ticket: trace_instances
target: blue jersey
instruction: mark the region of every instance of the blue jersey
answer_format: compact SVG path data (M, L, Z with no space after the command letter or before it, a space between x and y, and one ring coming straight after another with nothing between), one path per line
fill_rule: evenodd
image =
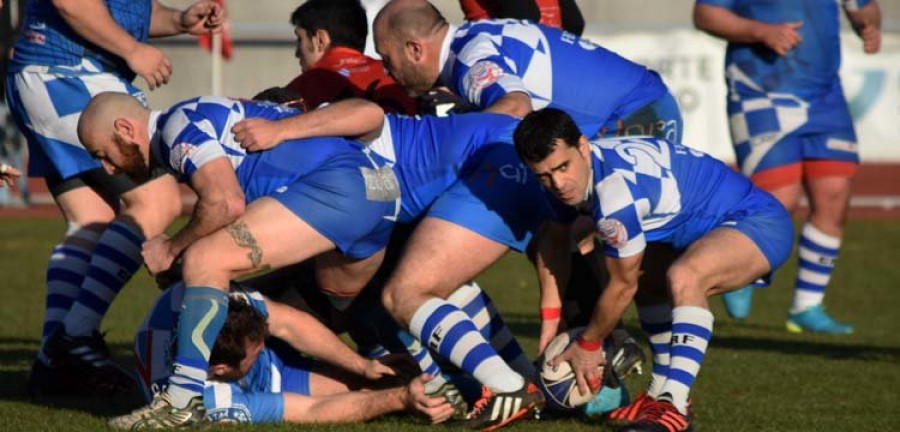
M589 190L589 199L575 208L552 199L556 219L563 222L571 222L580 211L589 214L595 221L599 237L605 242L605 254L616 257L632 256L644 250L647 242L656 241L670 243L677 249L682 249L738 211L743 210L742 203L755 189L750 181L720 161L698 151L660 139L645 137L594 140L591 143L592 182Z
M593 136L609 120L623 117L669 93L658 74L615 53L570 33L524 21L514 20L486 20L467 23L457 29L450 27L442 53L443 69L441 73L442 82L471 103L485 109L510 92L527 92L531 97L534 110L552 106L567 112L587 136Z
M94 67L92 72L100 71L114 73L130 81L136 76L123 59L105 51L76 34L61 16L51 0L33 0L28 2L24 21L22 25L21 34L15 45L9 73L15 73L30 65L54 67L59 66L73 67L82 64L84 59L90 60ZM114 21L138 42L146 42L149 38L152 10L152 0L104 0Z
M513 117L501 114L485 113L471 113L444 117L413 117L391 114L387 115L382 135L367 147L391 163L398 179L402 196L398 222L409 222L421 216L434 201L439 196L461 177L467 175L476 165L489 146L500 145L512 147L512 134L519 121Z
M789 93L808 99L831 91L836 80L841 60L840 41L839 0L698 0L698 3L726 8L742 17L773 24L803 21L803 25L797 30L803 41L783 56L759 44L729 43L726 55L726 74L734 91L741 92L736 86L746 85L746 79L759 87L756 91ZM869 0L844 0L844 7L851 10L868 4Z
M182 182L187 182L195 172L207 163L218 158L227 157L234 168L247 202L251 202L260 197L269 195L283 187L294 183L330 159L351 152L360 153L363 149L356 141L340 138L317 138L286 141L271 150L249 153L237 143L231 130L235 123L246 118L260 118L275 120L299 114L297 110L265 102L244 101L215 97L200 97L184 101L163 112L152 112L150 122L151 148L155 162L160 164Z

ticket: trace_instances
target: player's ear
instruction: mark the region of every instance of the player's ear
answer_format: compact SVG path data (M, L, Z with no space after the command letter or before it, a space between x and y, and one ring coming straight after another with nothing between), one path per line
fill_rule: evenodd
M114 133L118 136L126 141L130 141L135 135L135 131L134 124L126 118L116 118L113 122L114 129Z
M320 29L316 31L312 40L313 45L317 52L323 53L328 50L331 44L330 34L324 29Z
M422 61L423 56L424 52L422 43L418 41L414 40L408 40L405 44L405 51L408 58L414 62L418 62Z
M209 370L209 374L210 378L221 378L227 375L229 371L229 367L224 364L220 363L218 364L214 364L210 365Z
M579 139L578 147L581 154L584 159L589 159L590 155L590 146L589 141L585 135L581 135Z

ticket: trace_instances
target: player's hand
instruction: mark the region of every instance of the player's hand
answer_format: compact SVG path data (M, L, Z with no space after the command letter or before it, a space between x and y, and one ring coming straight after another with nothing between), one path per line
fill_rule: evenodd
M419 366L409 353L396 354L388 354L378 358L377 362L388 368L393 372L390 375L405 384L420 374L420 370Z
M392 377L397 375L396 371L389 366L379 361L379 359L367 359L362 374L364 376L370 380L378 380L387 377Z
M867 21L865 21L856 30L863 43L864 52L867 54L872 54L876 53L880 50L881 40L881 31L878 26Z
M538 355L542 355L547 346L557 334L561 331L560 327L561 319L556 319L554 320L542 320L541 325L538 349Z
M244 148L252 152L266 150L277 146L283 139L280 135L281 128L275 122L260 118L243 119L232 127L232 131L236 140Z
M454 414L453 406L442 396L431 397L425 393L425 384L433 378L427 374L423 374L413 379L407 386L406 401L407 409L418 412L422 414L429 419L432 424L444 422Z
M180 25L182 32L197 36L210 32L215 33L220 33L227 18L227 12L223 6L212 0L198 0L187 9L181 13L180 20Z
M167 84L172 73L172 65L170 59L159 49L147 44L139 43L135 49L128 53L125 59L130 69L143 79L145 80L150 90L154 90L165 84Z
M4 183L8 186L13 186L15 180L19 178L22 174L22 172L16 168L10 165L4 163L0 163L0 187L2 187Z
M144 242L142 248L142 255L145 264L149 272L154 276L169 269L175 260L176 256L172 251L169 239L165 234L161 234Z
M785 55L792 49L802 42L802 38L797 30L803 26L803 21L776 24L764 24L761 42L781 56Z
M603 368L606 364L605 354L602 348L592 351L586 350L580 347L578 343L571 343L564 352L549 362L552 367L568 360L576 377L576 382L581 393L586 395L597 391L602 384L602 378Z

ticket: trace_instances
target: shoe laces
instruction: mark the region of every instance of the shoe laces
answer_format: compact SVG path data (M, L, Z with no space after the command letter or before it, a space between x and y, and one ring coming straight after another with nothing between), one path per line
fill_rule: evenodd
M482 392L481 397L474 403L471 411L468 416L471 419L478 417L485 410L489 403L493 394L487 386L482 386Z

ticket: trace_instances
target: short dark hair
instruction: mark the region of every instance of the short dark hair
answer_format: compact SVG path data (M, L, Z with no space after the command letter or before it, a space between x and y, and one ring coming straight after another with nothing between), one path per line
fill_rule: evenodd
M268 335L266 318L252 306L244 301L234 298L230 298L226 320L218 335L210 355L209 364L224 364L235 368L239 367L240 363L247 355L246 348L247 341L254 342L263 342Z
M514 133L514 141L517 153L523 161L534 163L543 161L556 147L558 139L562 139L569 147L577 147L582 134L573 119L566 112L553 108L545 108L529 113L518 125Z
M300 6L291 14L290 21L292 25L305 31L308 36L312 36L319 30L327 31L334 46L345 46L362 52L365 48L366 39L368 32L368 23L365 10L358 0L308 0Z

